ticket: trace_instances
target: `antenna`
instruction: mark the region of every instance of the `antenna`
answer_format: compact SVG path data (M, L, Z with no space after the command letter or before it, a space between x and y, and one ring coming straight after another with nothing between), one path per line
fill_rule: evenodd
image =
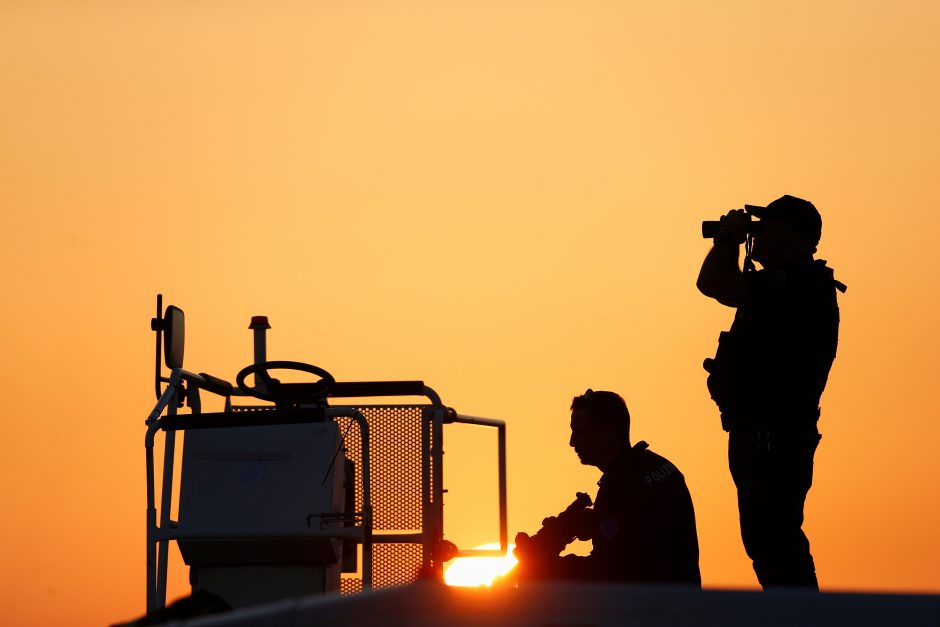
M162 314L162 294L158 292L157 296L156 313L156 317L151 320L151 329L156 332L155 367L155 390L158 401L162 396L161 385L162 333L164 328Z

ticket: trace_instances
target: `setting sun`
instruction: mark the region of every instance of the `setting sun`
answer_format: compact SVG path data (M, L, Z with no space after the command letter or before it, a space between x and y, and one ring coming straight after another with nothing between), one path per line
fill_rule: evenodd
M509 544L507 555L500 557L459 557L450 562L445 569L445 581L447 585L454 586L469 587L490 586L495 578L505 575L511 571L517 564L517 560L512 553L514 545ZM499 545L494 543L482 545L474 548L481 550L493 550L498 549Z

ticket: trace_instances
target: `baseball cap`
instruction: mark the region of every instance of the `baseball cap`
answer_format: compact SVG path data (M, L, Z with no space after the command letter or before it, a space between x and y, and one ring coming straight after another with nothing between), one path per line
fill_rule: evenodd
M751 214L758 218L776 220L787 224L813 244L818 244L821 236L822 221L819 212L811 202L791 195L785 195L769 203L766 207L747 205L746 207Z

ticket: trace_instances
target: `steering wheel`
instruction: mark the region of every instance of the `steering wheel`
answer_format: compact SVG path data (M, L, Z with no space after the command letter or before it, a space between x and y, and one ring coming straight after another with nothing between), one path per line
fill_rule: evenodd
M253 397L272 402L279 406L288 405L304 402L312 402L325 398L335 382L334 377L327 371L314 365L291 361L268 361L253 364L246 367L237 374L236 383L241 390ZM321 379L313 383L283 383L269 375L269 370L293 370L309 373L317 376ZM256 387L250 387L245 383L245 379L250 373L256 376ZM260 389L257 384L259 377L265 384L265 390Z

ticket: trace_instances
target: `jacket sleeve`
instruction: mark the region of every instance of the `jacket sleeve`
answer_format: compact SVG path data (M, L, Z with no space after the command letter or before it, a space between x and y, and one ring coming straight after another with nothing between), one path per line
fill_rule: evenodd
M649 484L632 482L611 487L619 487L616 506L600 514L593 542L594 548L589 556L584 557L571 555L555 558L546 570L555 578L586 580L608 580L680 583L700 585L697 536L691 499L681 473L675 472L658 480L651 477Z

